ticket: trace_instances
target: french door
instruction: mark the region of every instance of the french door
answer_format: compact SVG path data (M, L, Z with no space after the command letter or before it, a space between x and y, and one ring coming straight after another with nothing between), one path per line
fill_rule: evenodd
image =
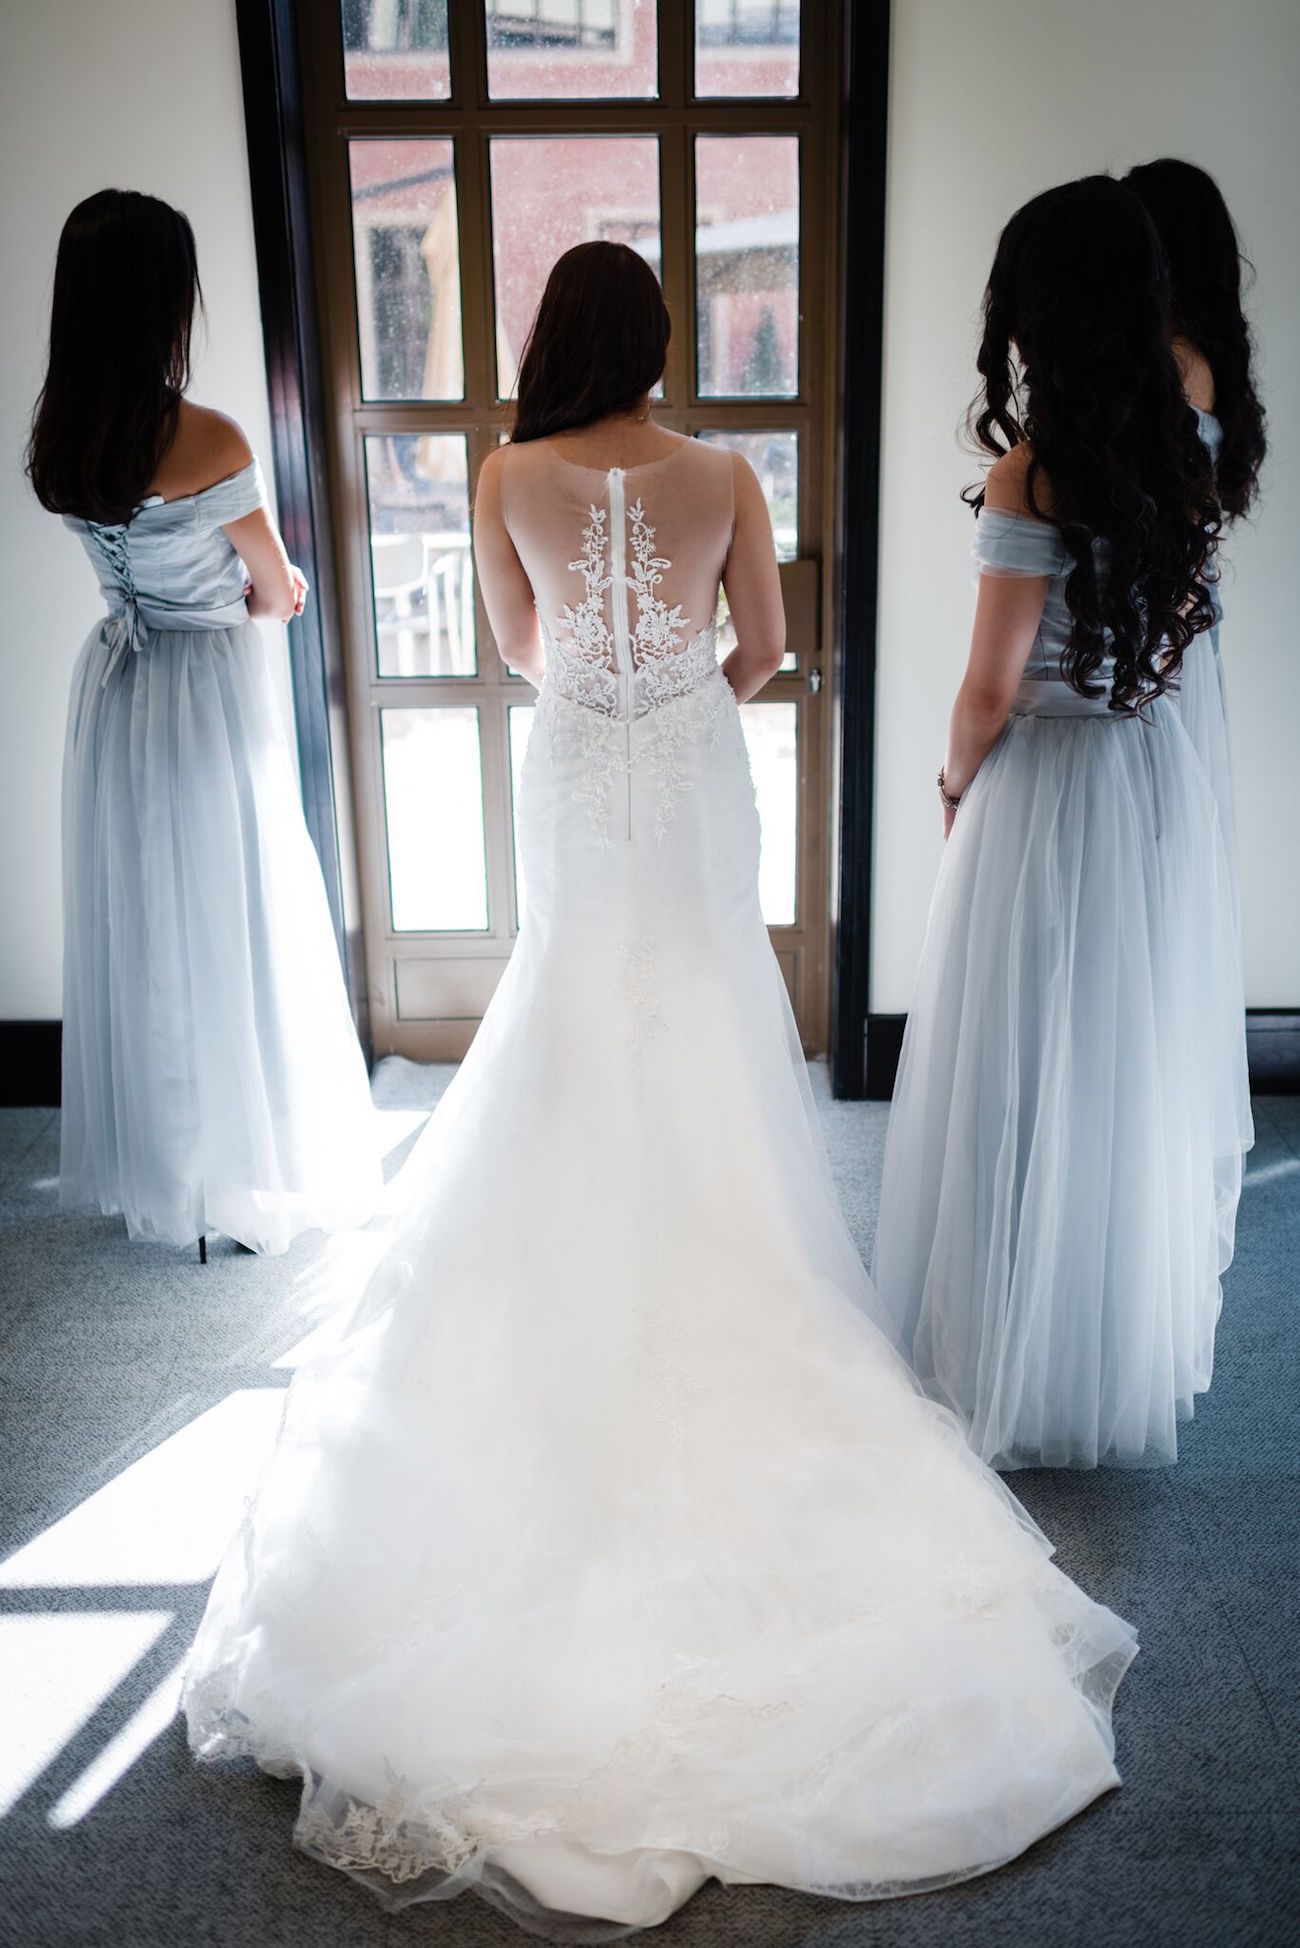
M299 7L315 252L328 403L369 1009L374 1050L433 1060L463 1055L509 957L527 896L516 867L515 793L532 720L533 690L499 663L474 582L470 544L471 487L484 456L504 434L519 357L550 263L571 244L598 237L627 241L660 275L675 327L656 417L677 431L740 448L755 465L771 508L787 607L789 652L780 673L742 713L762 819L761 899L807 1049L819 1053L827 1040L830 596L838 83L838 9L779 0L506 0L303 0Z

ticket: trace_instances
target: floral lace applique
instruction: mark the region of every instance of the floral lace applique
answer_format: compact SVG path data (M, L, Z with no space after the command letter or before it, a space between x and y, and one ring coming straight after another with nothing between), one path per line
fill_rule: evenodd
M549 681L542 689L536 709L533 738L540 739L539 754L552 765L574 758L576 778L571 794L574 804L586 810L600 846L608 847L611 835L610 789L616 779L627 775L626 751L610 715L596 706L577 706L565 692L551 687Z
M674 1461L680 1460L684 1448L687 1420L693 1401L704 1391L691 1365L684 1328L679 1320L657 1309L648 1312L642 1319L642 1341L644 1368L655 1388L649 1414L663 1439L669 1458Z
M644 935L622 943L617 952L615 972L610 983L612 996L625 1012L625 1045L635 1054L639 1054L659 1034L666 1031L667 1023L656 1005L659 982L657 961L652 941Z
M709 630L713 680L687 693L692 700L678 699L683 708L657 712L642 755L653 770L657 792L655 812L655 837L662 842L682 802L693 787L688 759L690 748L703 741L711 748L716 745L722 729L731 692L712 655L712 634Z
M632 568L627 583L637 602L638 616L632 635L633 662L638 669L652 664L667 656L676 657L686 625L679 604L670 610L655 590L672 564L666 557L656 557L652 551L656 529L646 520L642 501L639 497L628 512L631 543Z
M613 581L605 566L607 513L592 504L588 509L591 518L582 535L581 556L568 564L570 571L582 574L586 593L577 605L566 604L548 648L553 653L555 686L571 700L610 718L618 714L618 686L612 635L604 616L604 598ZM548 656L548 677L552 675L552 659Z
M617 1805L630 1780L640 1790L659 1773L671 1774L683 1753L701 1749L713 1742L727 1746L790 1714L794 1707L788 1699L774 1699L758 1704L714 1688L711 1671L705 1661L682 1658L680 1669L657 1687L648 1718L617 1740L606 1760L581 1778L573 1794L569 1810L570 1823L603 1825L610 1803ZM735 1826L724 1818L705 1819L697 1809L691 1820L691 1848L725 1859L735 1842Z
M614 635L605 617L605 598L615 579L608 566L609 537L607 512L590 503L580 556L568 566L583 577L584 598L566 606L553 631L542 624L548 664L535 728L545 733L541 749L551 763L572 757L580 774L572 799L587 811L602 847L610 843L612 787L622 779L630 790L638 769L647 772L655 790L654 832L662 841L691 785L690 750L702 740L717 743L729 694L717 666L715 623L711 622L682 648L687 623L679 603L670 607L657 592L672 562L654 552L655 531L639 497L628 511L631 567L624 580L637 609L629 640L633 673L623 705ZM625 730L633 720L641 727L635 740ZM557 708L561 702L580 707L571 711ZM693 710L685 700L699 698Z

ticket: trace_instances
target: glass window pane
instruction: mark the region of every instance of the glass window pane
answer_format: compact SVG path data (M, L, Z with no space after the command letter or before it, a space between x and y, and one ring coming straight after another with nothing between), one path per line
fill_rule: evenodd
M478 712L474 706L384 709L380 713L392 918L395 931L485 930L488 925L482 782Z
M523 767L529 740L534 724L535 711L532 705L511 705L508 712L512 791L517 921L522 926L526 901L526 890L520 853L519 836L519 806Z
M465 435L369 435L365 441L378 673L380 677L437 677L474 675L477 671L475 610Z
M695 0L695 93L700 98L738 97L792 97L798 94L800 78L800 0Z
M725 446L743 455L753 468L763 488L772 522L777 559L781 561L794 561L798 554L799 437L797 431L745 432L711 429L702 431L696 436L707 442Z
M538 99L647 98L657 95L657 0L486 0L489 94L496 99Z
M453 142L356 140L349 144L355 270L363 395L370 400L413 399L460 400L464 393L458 230Z
M491 186L499 396L506 399L513 392L518 361L550 268L564 251L581 242L599 239L625 242L642 251L658 275L660 264L659 150L656 137L500 137L491 142Z
M798 392L799 152L796 136L709 136L696 137L696 255L698 394L703 397L792 397Z
M403 99L446 100L451 93L448 42L448 0L341 0L346 94L353 99Z
M798 758L798 706L794 703L755 703L742 705L740 715L748 749L762 831L759 883L762 912L767 925L793 925L796 917Z

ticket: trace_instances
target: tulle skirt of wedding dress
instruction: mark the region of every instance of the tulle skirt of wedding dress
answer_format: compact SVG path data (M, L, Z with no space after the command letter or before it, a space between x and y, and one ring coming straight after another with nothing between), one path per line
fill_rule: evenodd
M124 1214L130 1236L183 1245L214 1229L261 1251L282 1251L299 1232L364 1222L381 1189L380 1148L363 1059L349 1013L320 871L307 833L258 629L248 623L224 629L151 630L145 647L110 665L99 629L87 641L74 674L64 769L64 1001L61 1202Z
M1002 1863L1115 1784L1110 1700L1136 1646L1131 1628L1054 1569L1043 1536L968 1448L957 1419L924 1398L872 1319L873 1294L836 1207L786 992L758 910L756 807L735 703L720 674L698 692L625 726L543 694L525 768L520 817L529 906L516 951L473 1047L406 1168L408 1215L333 1344L294 1378L279 1442L254 1506L217 1579L186 1677L192 1747L204 1758L252 1754L266 1770L304 1779L298 1843L398 1905L476 1890L540 1935L604 1940L663 1919L710 1875L866 1899L934 1886Z
M964 798L942 860L897 1078L886 1150L873 1274L900 1343L928 1390L969 1417L976 1451L997 1466L1167 1463L1177 1456L1177 1426L1210 1383L1221 1276L1231 1257L1249 1103L1232 878L1209 782L1171 697L1153 706L1149 723L1097 715L1015 716Z

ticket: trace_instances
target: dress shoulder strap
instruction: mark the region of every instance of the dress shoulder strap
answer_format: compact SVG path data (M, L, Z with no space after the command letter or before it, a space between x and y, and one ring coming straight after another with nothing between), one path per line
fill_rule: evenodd
M1050 523L1027 516L986 507L980 512L971 545L972 561L977 572L1029 577L1058 577L1070 573L1074 559L1059 530Z

